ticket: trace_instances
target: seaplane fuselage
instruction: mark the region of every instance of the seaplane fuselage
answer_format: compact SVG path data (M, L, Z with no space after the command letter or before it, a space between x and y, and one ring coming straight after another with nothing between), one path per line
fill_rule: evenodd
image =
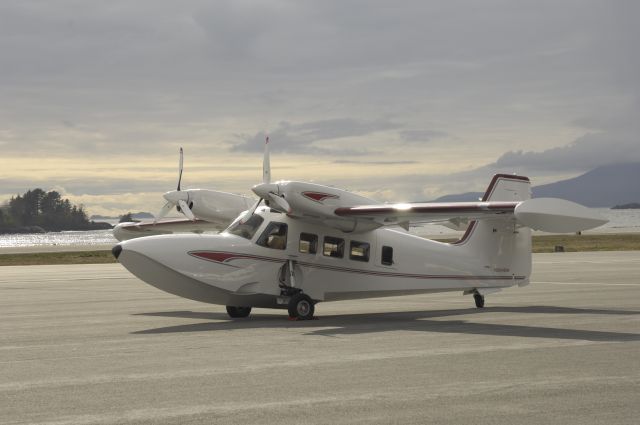
M515 230L514 225L505 221L496 222L489 238L494 237L494 243L483 237L483 244L487 244L487 255L481 255L471 246L474 227L457 243L446 243L421 238L403 230L385 227L360 233L346 233L335 228L301 221L263 206L245 224L238 220L221 234L194 234L153 236L125 241L116 248L119 262L143 281L172 294L198 301L229 306L287 308L287 291L296 290L303 291L315 302L448 291L490 291L505 287L527 284L531 268L531 255L514 255L515 250L530 253L530 234L528 229ZM505 234L523 246L513 246L509 249L492 249L494 244L499 248Z

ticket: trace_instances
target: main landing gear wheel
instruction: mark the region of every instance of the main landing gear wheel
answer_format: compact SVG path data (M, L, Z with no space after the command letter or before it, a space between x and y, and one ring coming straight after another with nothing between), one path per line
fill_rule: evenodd
M232 318L243 318L248 317L250 313L252 308L250 307L242 307L226 306L226 308L228 315Z
M478 293L476 293L472 296L474 297L475 304L477 308L483 308L485 303L484 296Z
M314 312L314 303L308 295L301 293L299 293L290 298L288 306L289 317L301 320L309 320L313 318Z

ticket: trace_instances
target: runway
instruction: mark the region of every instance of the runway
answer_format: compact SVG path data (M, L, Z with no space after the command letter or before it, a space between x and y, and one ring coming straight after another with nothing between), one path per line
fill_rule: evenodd
M535 254L533 284L487 296L486 309L477 311L470 297L455 293L317 304L318 321L288 322L285 311L255 310L250 319L229 320L224 308L177 298L142 283L117 264L100 265L0 267L0 424L268 424L396 423L401 424L636 424L640 415L640 251L630 252Z

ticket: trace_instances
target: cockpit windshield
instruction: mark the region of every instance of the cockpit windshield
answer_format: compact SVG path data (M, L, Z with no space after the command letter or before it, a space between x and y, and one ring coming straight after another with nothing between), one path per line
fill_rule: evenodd
M235 235L248 239L252 239L257 230L264 221L263 217L253 214L249 219L244 222L242 220L238 220L227 228L226 232Z

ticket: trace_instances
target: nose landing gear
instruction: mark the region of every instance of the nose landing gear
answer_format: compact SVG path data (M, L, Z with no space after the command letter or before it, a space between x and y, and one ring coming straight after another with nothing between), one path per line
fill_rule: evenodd
M289 318L292 320L310 320L314 318L314 302L309 296L303 293L301 288L296 287L295 260L288 260L281 268L279 272L279 286L281 290L282 304L287 303ZM287 276L288 278L288 285L287 282Z
M303 293L296 293L289 301L288 306L288 310L290 318L298 320L309 320L313 319L315 309L314 304L311 298L307 295Z

